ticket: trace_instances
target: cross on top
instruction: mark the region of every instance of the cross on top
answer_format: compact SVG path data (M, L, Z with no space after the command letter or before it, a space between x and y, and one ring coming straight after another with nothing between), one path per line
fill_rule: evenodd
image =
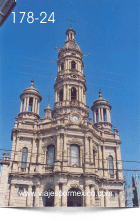
M71 19L67 21L70 21L70 26L72 29L72 22L76 22L74 21L70 18Z
M53 97L53 95L52 97L49 93L49 95L47 95L48 100L48 104L50 102L50 98Z

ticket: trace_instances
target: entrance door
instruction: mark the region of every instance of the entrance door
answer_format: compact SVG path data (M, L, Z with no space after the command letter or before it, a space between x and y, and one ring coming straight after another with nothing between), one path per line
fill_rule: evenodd
M76 188L71 188L68 192L67 202L67 206L70 207L82 207L83 205L83 201L82 203L83 198L82 197L82 193L80 189Z
M53 196L51 196L51 192L52 193L54 193L54 190L52 189L48 189L50 190L44 191L44 197L43 202L44 200L44 206L47 207L53 207L54 205L54 198L54 194L52 194Z

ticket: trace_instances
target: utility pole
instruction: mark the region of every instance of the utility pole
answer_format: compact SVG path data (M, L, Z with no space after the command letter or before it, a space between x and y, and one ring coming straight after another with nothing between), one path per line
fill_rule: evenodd
M138 198L138 208L139 206L139 191L137 179L138 175L137 177L136 169L135 172L136 185Z

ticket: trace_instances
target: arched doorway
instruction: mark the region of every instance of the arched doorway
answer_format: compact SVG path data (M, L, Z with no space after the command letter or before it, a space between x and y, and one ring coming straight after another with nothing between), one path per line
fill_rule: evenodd
M53 207L54 205L54 191L51 187L50 189L44 191L43 194L43 203L45 207Z
M73 188L69 189L67 196L67 206L70 207L82 207L83 205L83 199L81 190L78 188Z

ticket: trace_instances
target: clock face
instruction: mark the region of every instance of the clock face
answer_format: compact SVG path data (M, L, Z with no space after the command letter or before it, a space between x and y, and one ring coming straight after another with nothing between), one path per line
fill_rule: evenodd
M79 119L80 118L76 115L72 115L71 118L73 122L77 122Z

